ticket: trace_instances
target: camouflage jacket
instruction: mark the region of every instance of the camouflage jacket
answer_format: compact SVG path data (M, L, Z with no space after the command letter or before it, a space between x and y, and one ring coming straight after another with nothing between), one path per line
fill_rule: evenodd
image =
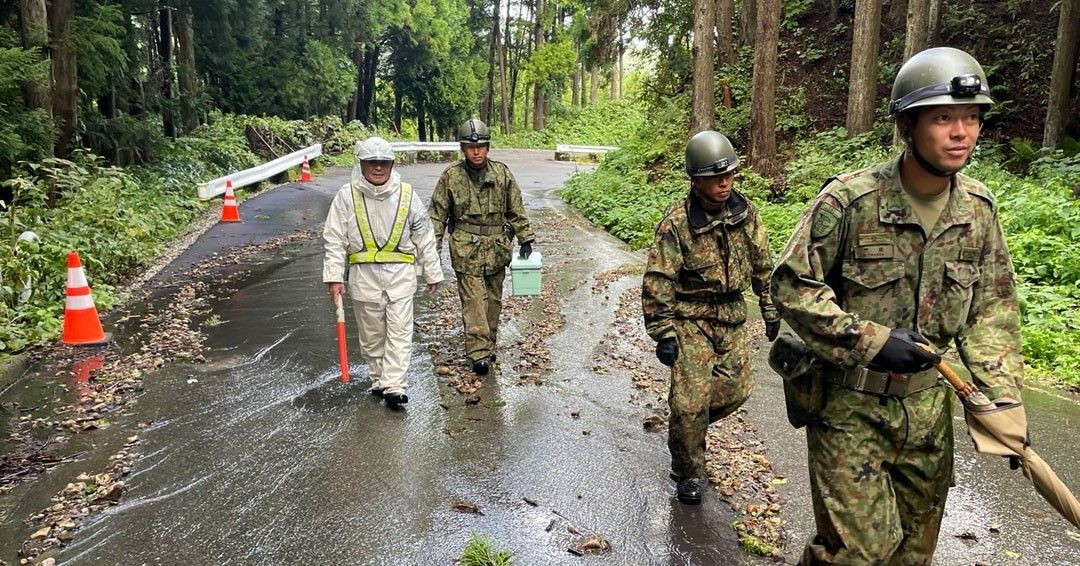
M751 287L758 298L763 317L769 321L778 320L779 316L770 299L769 278L772 266L769 254L768 236L758 211L746 197L733 190L723 212L715 216L706 213L692 190L688 196L672 204L657 226L654 241L649 253L642 289L642 303L646 328L649 335L657 341L674 336L673 320L678 319L706 319L732 325L744 323L747 315L743 292Z
M1022 371L1020 316L1013 269L993 196L982 183L957 174L945 209L933 230L927 235L906 203L899 175L899 158L829 180L800 221L772 276L772 293L782 316L820 357L848 369L868 364L883 346L892 328L905 327L923 334L941 353L954 341L960 357L978 385L992 400L1005 396L1019 399Z
M451 263L455 271L475 275L491 274L509 265L512 253L511 240L516 234L519 243L534 241L534 236L524 209L521 192L513 176L505 164L489 159L487 165L478 172L471 171L464 160L454 164L444 171L435 188L429 208L429 214L435 231L437 248L441 252L444 232L450 231L449 244Z

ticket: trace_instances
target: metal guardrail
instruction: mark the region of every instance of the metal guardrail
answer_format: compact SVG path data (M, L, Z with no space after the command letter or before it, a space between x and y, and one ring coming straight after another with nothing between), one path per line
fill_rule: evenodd
M202 183L197 186L199 199L206 200L224 194L226 181L231 181L233 189L257 183L274 176L294 167L301 165L305 157L310 160L322 155L322 144L316 144L251 168Z
M557 144L555 154L580 155L602 155L620 148L612 146L595 146L579 145Z
M460 151L460 143L455 141L447 142L429 142L407 141L401 142L389 142L395 152L413 152L426 151L439 152Z

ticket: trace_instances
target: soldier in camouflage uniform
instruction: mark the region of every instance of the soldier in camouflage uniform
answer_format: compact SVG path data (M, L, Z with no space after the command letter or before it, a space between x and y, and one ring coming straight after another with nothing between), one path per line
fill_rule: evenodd
M772 294L781 315L824 363L825 404L807 428L810 482L818 532L805 549L801 564L930 564L953 474L952 393L932 367L953 344L976 384L991 400L1019 400L1022 367L1019 310L1013 271L993 196L983 184L959 173L972 153L981 128L981 112L992 103L983 69L973 57L953 48L933 48L915 55L900 68L893 87L890 108L907 148L898 158L828 180L795 231L772 276ZM918 343L933 346L928 353Z
M437 240L437 249L441 250L444 232L450 232L449 248L452 267L456 273L464 326L466 355L475 373L484 376L495 359L495 351L505 270L511 259L511 239L516 236L520 246L520 256L526 258L531 254L534 236L524 209L521 193L514 177L505 164L487 158L491 133L483 122L472 118L458 128L458 136L465 159L445 169L436 186L429 209Z
M770 257L767 232L752 201L731 188L738 158L729 140L717 131L702 131L689 140L686 151L686 169L693 187L687 196L671 205L658 225L643 279L642 301L646 330L657 343L656 354L661 363L672 367L669 398L670 417L668 442L678 501L693 505L701 502L701 480L705 475L704 457L706 430L710 424L736 411L750 395L753 385L749 356L750 341L745 324L748 309L742 294L750 287L758 297L769 340L776 338L781 320L769 296Z

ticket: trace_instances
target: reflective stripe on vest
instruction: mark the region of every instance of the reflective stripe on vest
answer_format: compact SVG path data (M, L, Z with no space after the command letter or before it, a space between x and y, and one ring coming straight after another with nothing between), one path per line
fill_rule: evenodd
M414 263L415 259L414 254L399 252L398 248L405 225L411 202L412 188L409 183L402 183L397 212L388 240L383 246L378 247L369 222L363 196L361 192L354 187L353 192L355 216L360 233L363 247L360 251L350 254L348 259L350 264L376 263Z

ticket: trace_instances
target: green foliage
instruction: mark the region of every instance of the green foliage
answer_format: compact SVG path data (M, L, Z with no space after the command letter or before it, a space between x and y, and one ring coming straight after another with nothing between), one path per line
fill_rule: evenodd
M281 76L284 80L277 90L283 113L290 116L306 116L317 115L338 110L346 103L355 90L356 67L345 54L333 50L325 44L315 39L307 42L303 49L303 56L298 59L291 60L283 67Z
M572 44L567 36L555 41L547 42L538 50L533 52L523 67L523 74L527 82L541 84L546 92L555 92L564 86L570 74L577 66L577 57Z
M470 538L461 556L456 563L461 566L511 566L511 552L504 550L497 550L494 543L488 538L473 534Z
M1 30L0 35L0 178L7 178L18 161L44 158L52 144L54 125L49 115L42 109L28 109L19 102L22 98L21 88L25 85L46 82L47 67L38 54L13 46L18 44L18 38L8 30Z
M990 143L980 145L965 173L985 183L998 198L1001 218L1016 270L1024 324L1024 354L1035 375L1045 375L1060 383L1080 387L1080 322L1074 315L1080 311L1080 256L1074 252L1080 238L1080 203L1073 191L1080 185L1080 155L1067 151L1016 151L1028 144L1015 142L1009 158L1004 147ZM649 114L664 117L647 121L617 152L608 155L596 170L573 177L562 195L583 214L635 248L649 246L655 225L671 202L685 194L689 185L681 171L683 145L686 135L682 120L661 108ZM841 127L795 141L792 157L786 164L782 191L744 165L737 175L735 188L757 203L770 235L771 252L778 255L808 204L828 177L874 164L896 154L887 144L892 128L884 122L877 129L850 139ZM1015 174L1010 168L1024 168L1026 175ZM717 117L731 118L722 110Z
M573 107L562 108L562 113L551 118L544 130L538 131L529 130L508 135L504 135L496 131L492 142L499 147L554 149L556 144L602 145L618 146L631 137L644 119L644 113L639 103L626 99L599 103L596 108L588 107L581 109Z
M114 286L124 281L134 267L148 263L162 245L181 231L198 208L191 198L169 190L166 184L141 181L131 172L102 165L99 159L84 153L74 161L51 159L29 166L29 174L5 181L15 196L6 207L0 251L0 316L0 352L13 352L54 338L63 311L66 271L65 259L69 250L79 250L94 290L97 304L106 308L115 301ZM28 276L32 279L34 292L27 303L19 302L18 294ZM35 243L16 243L16 237L23 230L33 230L41 239ZM59 194L62 206L51 207L45 198L50 191Z
M82 14L73 18L71 40L78 57L78 76L79 86L87 97L91 99L111 89L116 81L120 81L128 71L129 57L123 45L127 32L125 28L125 14L120 6L88 2L79 7Z

